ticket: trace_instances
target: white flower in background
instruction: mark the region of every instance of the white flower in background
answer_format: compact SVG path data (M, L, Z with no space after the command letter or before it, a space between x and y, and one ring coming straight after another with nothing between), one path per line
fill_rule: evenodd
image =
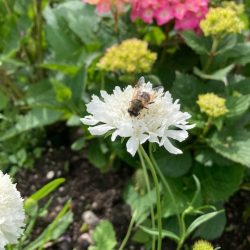
M178 100L174 101L169 92L164 93L162 88L157 91L152 88L152 84L149 82L145 83L143 78L140 79L141 85L133 88L133 87L129 85L123 90L119 87L115 87L113 94L109 94L105 91L101 91L101 99L93 94L92 99L87 105L87 112L91 114L80 119L83 124L90 125L89 130L92 135L102 135L110 131L112 134L111 140L114 141L117 137L117 136L129 138L126 144L127 150L133 157L141 144L147 141L157 143L161 146L165 146L166 150L173 154L179 154L183 152L177 148L171 143L170 138L180 142L186 139L188 136L187 130L193 128L195 125L188 125L187 119L191 117L189 113L180 111L180 104L178 104ZM137 100L140 104L141 97L146 93L151 97L140 111L135 115L128 112L132 104L132 100Z
M23 206L23 200L20 195L16 188L16 185L11 182L10 176L6 174L4 175L0 170L0 250L4 250L4 247L8 244L15 244L23 231L24 221L25 218Z

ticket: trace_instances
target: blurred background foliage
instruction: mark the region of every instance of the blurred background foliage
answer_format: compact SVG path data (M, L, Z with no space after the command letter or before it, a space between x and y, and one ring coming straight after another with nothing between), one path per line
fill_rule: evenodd
M160 27L155 24L146 24L139 20L131 23L128 10L116 19L110 14L99 15L95 13L95 6L72 0L59 1L55 0L0 0L0 137L0 169L9 172L13 175L24 168L32 168L45 149L48 138L48 127L59 122L61 126L68 126L72 132L80 129L81 135L71 144L71 150L85 152L91 164L104 172L117 167L133 167L135 172L139 165L139 159L131 157L126 151L122 142L112 142L108 139L95 138L89 134L87 128L81 124L79 119L85 115L85 104L89 101L92 94L98 94L102 88L110 92L117 85L123 87L129 84L134 85L142 74L156 86L161 85L172 93L175 99L179 99L183 110L192 114L191 122L196 124L196 128L192 130L190 138L182 145L177 146L183 150L183 155L174 156L162 149L154 147L154 156L162 171L170 183L178 204L178 212L167 194L163 195L164 223L169 230L176 231L176 213L181 213L187 208L198 189L197 199L192 205L195 212L190 214L188 220L198 215L196 209L206 204L219 209L223 207L223 203L240 188L248 189L250 178L249 170L250 164L250 64L249 15L250 1L244 1L245 10L241 17L245 27L243 32L225 34L217 39L217 45L214 49L215 37L200 35L192 31L176 31L170 23ZM132 73L118 70L108 71L97 65L107 50L113 45L133 37L147 42L147 49L158 56L149 73L135 69ZM140 215L137 222L141 225L147 224L148 206L156 201L150 195L143 192L144 184L137 174L125 190L124 198ZM220 213L213 219L198 227L195 235L211 239L218 237L223 231L226 222L225 213ZM205 111L201 112L202 107L197 104L198 99L209 92L224 99L226 112L218 116L213 116ZM148 233L139 228L133 240L146 244L148 238L141 235ZM221 1L210 1L211 6L221 6ZM72 219L68 211L65 215L69 223ZM192 175L197 177L200 184L199 189ZM104 222L99 228L109 227L108 222ZM98 231L93 238L98 239ZM138 53L130 51L135 57ZM114 61L118 52L114 52Z

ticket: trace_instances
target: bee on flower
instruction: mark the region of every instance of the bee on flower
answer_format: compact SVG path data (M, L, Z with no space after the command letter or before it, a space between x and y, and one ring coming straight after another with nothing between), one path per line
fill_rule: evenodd
M83 123L90 126L89 130L92 135L103 135L110 131L112 135L110 140L114 141L118 137L128 138L126 145L127 150L133 157L140 145L147 141L156 143L160 146L164 146L166 150L173 154L179 154L183 152L174 145L171 140L176 140L180 142L186 139L189 136L187 130L195 126L188 124L188 120L191 116L189 113L180 111L180 106L178 100L174 101L170 93L162 88L156 90L150 82L145 82L143 77L139 81L141 85L133 87L129 85L123 90L118 86L114 89L112 94L109 94L105 91L101 91L101 98L93 94L91 102L87 104L87 109L88 115L80 119Z

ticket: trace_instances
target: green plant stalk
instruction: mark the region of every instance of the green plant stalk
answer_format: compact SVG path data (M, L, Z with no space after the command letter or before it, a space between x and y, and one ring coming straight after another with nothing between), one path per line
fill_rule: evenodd
M212 63L213 59L216 54L216 51L218 47L219 43L219 37L215 37L217 36L213 37L213 41L211 51L210 51L208 60L205 66L203 71L206 73L208 73L208 71Z
M158 235L158 239L157 250L162 250L162 218L161 205L161 201L159 184L157 175L154 167L152 162L150 158L142 146L140 144L139 150L141 150L143 156L146 161L151 172L153 178L154 184L156 190L157 204L157 225L159 234Z
M139 150L138 151L142 167L145 181L146 182L147 192L149 193L151 190L149 181L149 177L147 171L146 165L142 155L142 153L139 148ZM151 216L151 220L152 228L155 229L155 221L153 205L152 204L150 210ZM153 235L152 238L152 250L155 250L155 235Z
M149 150L149 154L155 168L160 178L163 183L164 186L169 194L175 208L177 212L177 218L179 226L180 232L180 238L182 238L185 234L185 224L184 220L182 220L181 216L180 216L178 207L176 201L174 197L174 195L166 179L162 173L153 155L152 148L151 144L150 143Z
M118 250L123 250L127 243L131 234L135 219L136 216L132 215L132 216L127 232Z
M186 233L185 218L185 211L184 211L181 216L181 223L183 226L182 231L182 235L181 233L180 239L178 243L177 250L180 250L181 249L186 237Z

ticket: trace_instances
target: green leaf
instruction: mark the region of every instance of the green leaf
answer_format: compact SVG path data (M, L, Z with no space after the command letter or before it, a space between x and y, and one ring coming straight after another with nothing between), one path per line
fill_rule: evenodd
M189 31L191 30L183 32L181 34L185 41L187 45L193 49L196 53L200 55L204 55L208 54L208 50L207 50L205 38L201 36L199 36L193 31Z
M234 65L230 65L222 69L220 69L210 74L207 74L201 71L197 68L195 66L194 70L194 74L195 74L200 77L204 79L214 80L223 81L226 85L227 81L226 78L228 74L234 67Z
M156 201L155 190L149 191L151 192L143 195L141 195L137 192L136 191L134 186L130 185L129 184L125 191L124 196L125 201L131 206L132 213L135 218L136 223L139 224L140 224L147 219L151 206L156 203Z
M206 197L204 198L214 201L218 201L227 199L231 195L238 190L243 177L244 172L244 168L240 165L236 165L226 166L215 165L208 167L202 165L198 165L194 170L196 175L199 179L201 183L202 188L202 192Z
M71 146L71 150L76 151L78 151L82 149L86 146L86 141L84 137L77 139Z
M194 237L198 237L203 238L209 240L213 240L219 237L223 234L226 224L226 217L225 212L222 212L201 225L196 231L194 234Z
M54 107L58 106L56 99L55 93L52 85L51 82L47 81L42 81L32 85L29 85L27 90L26 93L25 100L29 106L34 108L37 107Z
M52 85L53 85L56 96L56 98L57 102L62 103L60 102L65 102L70 100L72 95L71 89L65 85L61 82L54 80L52 80Z
M105 156L101 149L100 142L98 141L92 141L91 144L88 145L88 158L91 164L92 164L96 167L102 171L105 171L108 164L107 158Z
M219 46L216 52L216 57L217 55L221 55L223 54L227 51L231 49L236 45L237 41L237 35L233 34L231 34L226 36L222 39L221 40Z
M242 94L246 95L250 94L250 86L249 81L250 83L250 78L246 78L244 79L243 79L239 81L237 81L230 85L232 86L229 87L232 87L234 91L240 92Z
M27 246L22 249L25 250L32 250L43 249L43 247L47 242L55 240L59 238L65 231L73 220L73 213L69 210L70 206L70 202L67 202L64 206L50 225L33 241Z
M59 178L50 182L37 191L32 195L28 198L35 200L36 201L38 201L49 195L52 192L59 186L66 181L65 180L64 178Z
M7 105L9 100L8 95L7 97L5 93L4 95L4 93L0 88L0 110L4 109Z
M213 148L216 152L220 154L226 158L238 163L239 163L248 167L250 167L250 156L249 152L250 144L250 132L247 131L242 128L232 128L224 129L224 131L220 131L219 133L215 132L210 139L207 140L209 146Z
M164 174L171 177L177 177L182 176L188 172L191 167L192 163L192 159L191 155L189 151L184 151L183 154L177 155L173 155L167 152L165 149L159 148L155 153L155 158L158 165L161 169Z
M175 99L180 99L182 104L183 103L189 107L194 107L196 104L197 97L199 94L204 92L204 84L194 76L186 74L177 73L176 78L176 79L173 84L173 87L171 91L172 94Z
M186 233L186 237L187 237L196 229L201 225L207 221L211 219L219 214L223 212L223 210L219 210L221 211L212 212L199 216L198 218L193 221L187 229Z
M238 44L233 48L223 55L231 59L232 63L237 64L245 65L246 64L250 62L250 42L246 42L244 43L240 43Z
M245 113L248 109L250 105L250 95L244 95L240 96L232 96L226 99L226 105L229 111L226 115L227 118L236 118L240 116Z
M144 40L148 41L150 44L154 44L159 45L163 42L166 37L165 33L164 33L160 27L154 26L152 27L148 27L148 30L145 36L144 35Z
M162 237L166 237L171 239L175 241L176 242L178 242L180 239L176 234L170 231L166 230L162 230ZM141 228L142 230L150 235L158 236L159 234L160 233L156 230L143 226L139 226L140 230Z
M9 139L21 133L35 128L40 127L51 124L60 119L62 115L62 113L54 110L52 110L45 108L34 108L25 115L24 116L20 116L19 119L15 125L11 128L7 130L0 133L0 141L5 141L3 140Z
M190 206L191 203L193 203L192 206L195 207L200 206L202 203L202 198L200 190L199 192L199 187L193 177L188 177L170 178L166 176L165 176L175 199L176 206L173 202L167 190L164 190L164 194L162 202L162 213L164 218L168 218L173 215L175 215L179 212L180 213L186 210L186 208Z
M90 250L114 250L115 247L117 243L116 240L115 232L112 225L109 221L105 220L104 220L100 222L100 223L95 229L92 235L95 245L96 246L91 246L87 249Z

